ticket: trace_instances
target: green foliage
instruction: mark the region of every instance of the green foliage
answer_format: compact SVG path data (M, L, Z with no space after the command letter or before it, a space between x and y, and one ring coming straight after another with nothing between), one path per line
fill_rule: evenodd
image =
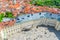
M13 18L14 17L12 13L13 12L6 11L5 14L6 12L6 16L4 17Z
M2 12L0 15L0 21L1 23L4 17L4 14Z
M4 16L4 13L1 13L0 16L0 21L1 23L4 17L9 18L14 18L13 14L11 13L13 12L6 11Z
M60 0L33 0L29 3L32 4L39 6L44 6L55 7L60 8Z

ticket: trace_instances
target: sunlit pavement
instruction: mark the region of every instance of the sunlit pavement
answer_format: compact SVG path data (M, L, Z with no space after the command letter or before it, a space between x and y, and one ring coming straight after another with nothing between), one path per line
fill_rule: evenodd
M15 36L10 37L12 38L8 40L60 40L60 31L56 31L54 28L50 27L43 26L45 27L40 26L38 27L36 27L29 30L23 30L19 33L13 35Z

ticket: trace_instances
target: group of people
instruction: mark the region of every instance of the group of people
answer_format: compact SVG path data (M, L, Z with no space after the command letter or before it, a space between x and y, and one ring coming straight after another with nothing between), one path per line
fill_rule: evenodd
M0 0L0 13L3 12L3 13L7 11L11 11L13 15L13 16L17 17L17 14L18 16L21 12L27 14L32 14L40 12L47 12L56 13L56 14L60 13L60 9L56 8L52 8L47 6L37 6L30 4L29 4L27 0ZM4 26L9 26L13 25L16 21L15 19L13 20L11 20L7 22L0 22L0 29L4 28Z

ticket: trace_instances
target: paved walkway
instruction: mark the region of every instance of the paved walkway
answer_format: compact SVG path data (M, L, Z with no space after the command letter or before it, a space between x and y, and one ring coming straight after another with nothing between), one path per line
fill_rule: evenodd
M60 31L56 31L54 28L50 27L43 27L39 26L41 27L36 27L29 30L27 30L27 29L20 32L21 33L14 34L14 36L12 36L10 40L60 40Z

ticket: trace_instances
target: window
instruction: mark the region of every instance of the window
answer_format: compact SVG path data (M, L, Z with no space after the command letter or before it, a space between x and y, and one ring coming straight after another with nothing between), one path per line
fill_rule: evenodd
M41 13L38 14L41 15Z
M49 15L52 16L52 14Z
M17 20L20 20L18 17Z
M30 15L33 16L33 14Z
M30 15L26 16L29 17L30 17Z
M24 19L23 17L22 19Z

